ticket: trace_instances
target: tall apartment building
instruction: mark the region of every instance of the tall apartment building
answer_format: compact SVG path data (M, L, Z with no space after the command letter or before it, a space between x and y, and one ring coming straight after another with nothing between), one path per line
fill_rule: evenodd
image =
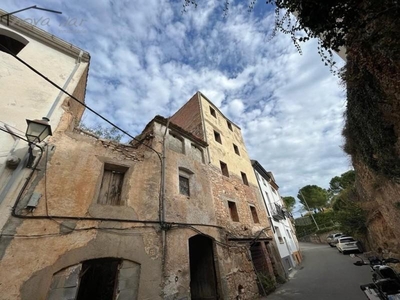
M278 247L279 254L286 273L288 273L301 262L301 254L294 228L290 218L290 216L284 208L284 204L279 192L279 188L272 173L266 171L258 161L252 159L252 164L265 205L270 222L272 225L274 239Z

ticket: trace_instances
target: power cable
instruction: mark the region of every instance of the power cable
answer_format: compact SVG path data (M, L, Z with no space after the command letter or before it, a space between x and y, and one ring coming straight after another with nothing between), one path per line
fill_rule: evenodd
M91 108L68 92L51 80L38 71L33 67L20 58L11 51L6 47L5 46L0 44L0 47L8 53L35 73L41 77L49 83L61 91L93 113L100 118L115 128L131 138L136 141L137 141L142 144L156 153L160 160L161 161L162 160L161 155L158 151L151 147L143 143L143 141L137 139L126 131L121 128Z

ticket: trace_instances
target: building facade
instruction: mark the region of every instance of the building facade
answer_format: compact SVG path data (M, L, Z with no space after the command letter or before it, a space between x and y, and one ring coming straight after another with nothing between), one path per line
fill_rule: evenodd
M301 262L301 255L294 227L291 221L291 217L286 210L282 199L279 193L279 187L276 183L273 175L271 172L267 172L258 161L252 159L252 164L265 205L269 220L271 222L273 230L273 235L276 242L281 260L287 274L296 266Z
M271 228L239 127L228 120L205 96L198 92L170 119L157 116L146 126L142 133L127 145L101 139L76 127L85 108L52 86L19 62L11 53L22 59L80 100L84 100L90 54L12 16L9 26L2 24L0 28L0 44L8 46L12 53L0 52L0 65L6 75L1 78L0 93L6 100L6 108L0 112L1 129L0 191L1 195L0 214L1 219L0 260L0 296L5 299L120 299L253 299L266 290L263 281L285 276L283 268L276 256L277 250ZM49 118L53 133L45 142L34 144L33 157L29 155L29 144L24 140L25 118L39 119L44 116ZM28 168L27 163L30 157L32 161Z

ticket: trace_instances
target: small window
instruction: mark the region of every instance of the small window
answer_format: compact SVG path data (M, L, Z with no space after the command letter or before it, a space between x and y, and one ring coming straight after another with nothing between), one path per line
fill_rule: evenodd
M245 185L250 185L248 184L247 175L245 173L241 172L242 180Z
M237 155L241 156L240 155L239 149L237 145L233 144L234 151Z
M179 190L180 194L188 196L190 196L190 191L189 178L179 175Z
M230 130L233 131L232 124L228 121L227 120L227 125Z
M215 141L216 141L221 144L222 144L221 136L222 135L214 130L214 135Z
M236 203L231 201L228 201L228 205L230 213L230 214L232 221L237 222L239 222L239 218L236 206Z
M281 234L279 227L276 227L275 225L275 229L279 242L279 243L283 244L284 242L284 241Z
M221 161L220 162L221 170L223 175L229 177L229 173L228 169L227 164Z
M277 194L277 191L273 188L271 186L272 191L276 194Z
M262 178L263 183L266 187L267 186L266 182L264 178Z
M210 112L212 116L216 118L216 113L214 109L210 106Z
M104 169L100 191L97 203L101 204L110 205L123 205L121 200L121 196L124 178L125 174L128 169L127 167L108 164L104 164Z
M259 223L259 221L256 209L255 207L250 205L250 208L252 216L254 223Z

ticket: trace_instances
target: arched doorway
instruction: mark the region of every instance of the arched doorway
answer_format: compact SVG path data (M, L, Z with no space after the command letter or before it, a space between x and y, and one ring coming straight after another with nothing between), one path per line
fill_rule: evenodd
M189 239L190 276L191 300L218 299L216 275L214 262L213 243L212 239L201 235L197 235Z

